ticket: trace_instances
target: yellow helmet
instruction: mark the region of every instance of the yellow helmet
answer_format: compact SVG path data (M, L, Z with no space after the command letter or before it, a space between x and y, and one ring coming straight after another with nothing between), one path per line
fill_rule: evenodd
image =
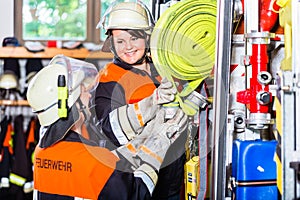
M87 89L94 89L97 85L98 70L93 64L63 56L64 55L58 55L50 61L49 65L40 70L32 79L29 84L27 92L27 99L29 104L32 108L34 113L36 113L42 126L48 126L54 123L60 118L58 112L58 77L62 75L65 77L67 90L68 91L67 98L68 107L71 107L78 99L81 93L81 84Z
M154 26L154 21L152 16L150 12L146 6L140 2L114 2L106 11L104 15L100 21L97 26L97 28L101 27L105 29L107 32L107 30L116 29L129 29L144 30L147 34L151 34L151 32Z

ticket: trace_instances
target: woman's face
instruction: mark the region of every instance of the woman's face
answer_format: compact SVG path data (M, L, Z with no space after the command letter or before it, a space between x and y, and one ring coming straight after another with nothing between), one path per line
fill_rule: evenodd
M118 56L119 57L124 61L129 64L133 64L137 62L144 54L146 46L145 45L145 39L135 37L130 34L126 31L122 30L114 30L112 31L113 37L113 39L115 50Z

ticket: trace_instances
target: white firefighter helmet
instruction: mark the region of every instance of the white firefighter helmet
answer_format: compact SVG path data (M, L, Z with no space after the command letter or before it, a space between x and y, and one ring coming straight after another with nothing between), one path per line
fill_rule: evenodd
M0 77L0 88L3 89L16 89L18 86L18 79L16 75L13 72L7 71L3 73Z
M147 34L151 34L151 32L154 26L154 21L152 16L146 5L140 2L119 2L115 1L106 11L99 23L98 22L97 28L103 27L106 31L112 29L129 29L144 30Z
M40 70L32 79L29 84L27 92L27 99L29 104L32 108L34 113L36 113L40 122L41 126L48 126L54 123L60 118L58 112L58 77L62 74L65 78L68 95L67 93L67 102L69 109L77 101L80 95L81 91L81 84L88 90L94 89L97 85L98 81L98 70L93 64L78 60L66 57L62 55L58 55L50 61L49 65Z

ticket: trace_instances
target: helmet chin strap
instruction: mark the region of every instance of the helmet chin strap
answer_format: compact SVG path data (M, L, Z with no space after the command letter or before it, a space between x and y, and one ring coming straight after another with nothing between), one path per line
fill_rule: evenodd
M84 122L86 122L90 120L90 115L88 111L86 110L88 109L82 102L80 98L79 98L77 102L79 103L79 112L82 112L84 116L85 120L84 118Z

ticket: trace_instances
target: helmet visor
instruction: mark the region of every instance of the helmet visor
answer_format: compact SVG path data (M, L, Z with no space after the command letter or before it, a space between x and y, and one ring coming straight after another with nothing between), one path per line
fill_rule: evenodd
M67 70L68 81L67 85L69 93L70 95L81 83L85 88L85 89L91 92L94 91L98 84L98 71L96 67L93 64L80 60L64 56L65 55L57 55L50 61L49 65L52 64L59 64L65 66ZM77 75L75 80L74 80L75 75ZM79 78L78 74L81 74Z

